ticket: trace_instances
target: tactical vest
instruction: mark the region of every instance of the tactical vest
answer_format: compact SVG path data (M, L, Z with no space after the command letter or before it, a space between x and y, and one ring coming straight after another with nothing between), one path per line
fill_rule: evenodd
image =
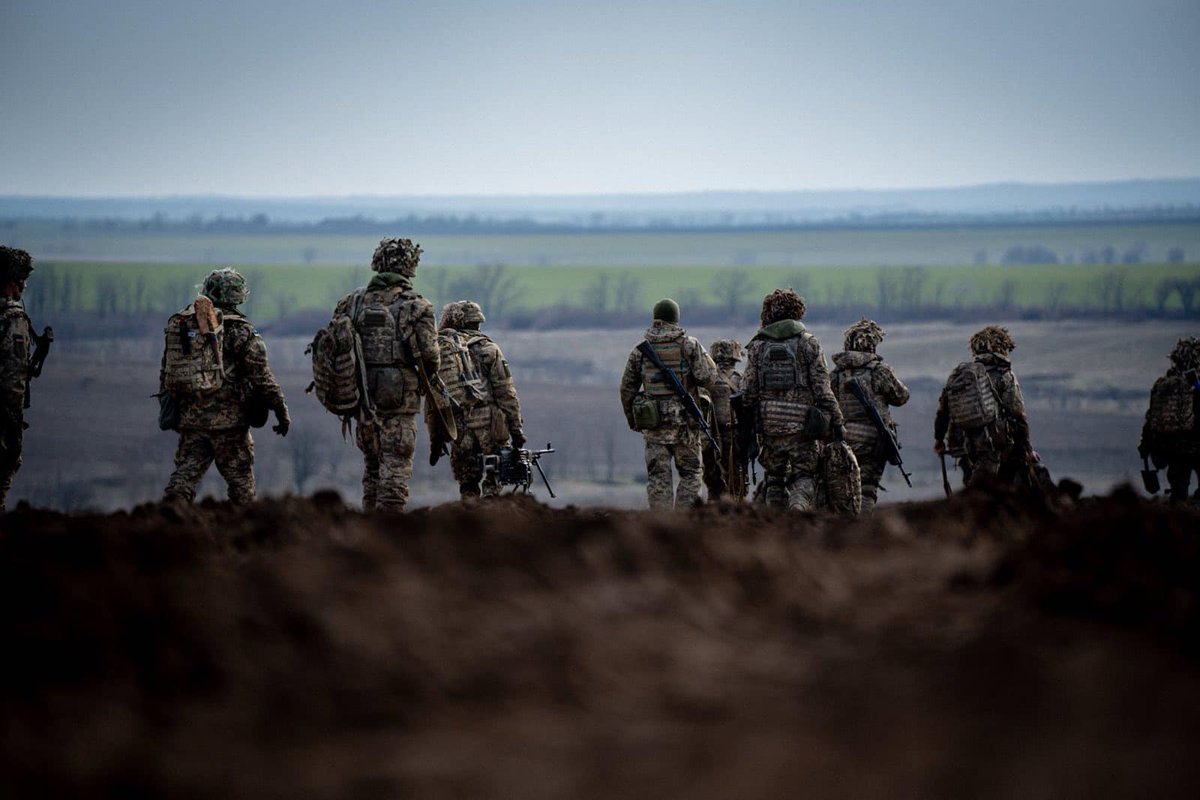
M801 345L807 333L780 341L764 340L764 346L760 352L758 379L760 389L763 393L781 395L796 389L808 389L808 355L801 353Z
M165 341L162 380L164 389L188 395L206 395L218 391L225 383L223 364L224 330L222 311L216 310L217 327L205 335L200 332L200 325L193 305L189 304L186 308L170 317L164 331Z
M367 367L412 366L408 348L404 347L404 342L411 333L414 295L404 293L389 305L376 301L366 301L367 289L358 289L351 300L351 316L354 327L361 340L363 358Z
M1179 375L1166 375L1159 378L1152 387L1147 422L1150 430L1158 434L1171 435L1194 432L1195 428L1195 399L1196 391L1187 379Z
M877 362L865 366L848 368L839 367L835 369L831 377L832 388L843 414L845 438L852 443L861 444L872 442L878 438L879 433L863 405L849 387L851 381L857 380L868 400L882 415L883 411L874 390L873 377Z
M476 361L467 345L463 334L453 329L443 329L438 332L439 355L440 357L438 373L450 394L466 410L489 402L491 398L487 384L482 378Z
M650 342L651 346L665 366L671 370L687 389L690 373L688 365L683 356L682 348L684 336L668 341ZM643 387L649 397L659 400L676 396L666 376L647 358L643 357L641 366Z
M977 361L959 363L950 375L944 388L950 425L965 431L972 431L995 425L1000 419L1001 405L987 366Z

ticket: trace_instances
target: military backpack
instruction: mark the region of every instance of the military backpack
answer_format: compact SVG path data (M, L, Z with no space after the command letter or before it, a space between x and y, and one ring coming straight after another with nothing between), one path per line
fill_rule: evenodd
M163 388L170 392L188 395L206 395L221 389L225 382L222 355L224 340L223 317L206 297L198 297L193 303L170 317L164 332L165 340L162 374Z
M1179 375L1166 375L1159 378L1152 387L1147 422L1149 427L1154 433L1169 435L1194 432L1195 428L1195 389L1187 379Z
M861 511L862 500L861 481L861 469L851 447L844 440L829 443L822 447L817 466L816 479L816 506L825 508L832 512L847 515L858 515Z
M455 330L447 328L438 331L439 359L439 375L450 394L465 411L487 403L490 399L488 388L481 376L478 366L467 345L464 335Z
M954 427L968 431L981 429L998 422L1000 418L1000 403L986 366L978 361L962 362L950 374L944 390L950 422Z
M810 388L808 380L809 354L805 345L811 334L803 333L781 341L765 340L760 353L758 379L760 394L759 418L763 433L770 436L786 436L804 434L811 439L817 439L827 432L828 421L824 413L800 398Z
M873 375L876 366L872 364L863 367L841 368L835 369L831 377L831 385L843 414L845 435L846 440L855 444L868 444L878 441L879 432L863 404L850 388L850 382L857 380L868 400L875 409L883 411L875 393Z
M312 356L313 380L306 391L315 393L318 400L328 411L342 417L353 416L359 412L363 397L361 389L363 364L362 346L350 315L345 313L335 313L330 322L317 333L305 352Z

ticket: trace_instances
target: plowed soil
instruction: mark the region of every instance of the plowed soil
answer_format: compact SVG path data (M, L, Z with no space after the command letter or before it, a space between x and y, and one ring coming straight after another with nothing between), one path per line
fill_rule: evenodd
M21 508L0 521L0 631L7 676L0 686L0 794L6 797L336 798L1196 797L1200 784L1200 514L1153 505L1123 490L1108 498L1062 507L1015 496L958 495L952 501L887 507L874 518L854 521L721 505L678 514L553 510L522 498L373 518L351 511L334 495L264 502L242 509L216 503L183 509L153 504L109 516L64 515Z

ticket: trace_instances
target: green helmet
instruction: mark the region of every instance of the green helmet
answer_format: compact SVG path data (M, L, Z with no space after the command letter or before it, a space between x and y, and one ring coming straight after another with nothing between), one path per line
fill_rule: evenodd
M202 287L202 293L218 305L227 306L237 306L246 300L248 293L245 278L232 268L223 268L211 272L206 279Z
M381 240L373 254L371 262L371 270L378 272L394 272L412 278L415 274L422 249L410 239L404 238L389 238Z
M33 270L32 260L28 252L19 249L0 246L0 283L9 283L27 279Z
M468 325L475 324L479 324L485 322L486 318L480 305L472 301L459 301L463 322Z
M678 304L673 299L665 298L656 303L653 308L652 319L670 323L678 323L680 315L680 309Z

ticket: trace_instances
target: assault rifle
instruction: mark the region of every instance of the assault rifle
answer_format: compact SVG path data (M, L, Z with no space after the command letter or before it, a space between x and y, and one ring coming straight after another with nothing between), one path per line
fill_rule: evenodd
M869 418L879 434L884 445L886 461L897 466L907 485L912 489L911 474L904 471L902 458L900 454L900 445L875 406L869 399L859 379L853 379L846 383L851 392L863 407Z
M755 461L759 450L757 437L755 413L756 409L746 404L744 392L735 392L730 396L731 412L734 418L735 426L733 433L734 447L741 473L744 477L748 472L752 483L757 484ZM747 494L743 485L743 497Z
M431 378L427 372L424 363L417 355L407 338L401 342L416 371L420 388L426 399L426 414L432 409L440 426L440 433L444 433L446 437L442 443L458 441L459 435L454 413L459 408L459 404L451 395L439 376L435 375Z
M484 474L495 474L497 482L500 486L512 486L514 493L518 488L524 493L528 493L533 477L533 469L537 471L552 498L556 496L539 462L542 456L555 453L551 443L547 443L547 448L540 450L532 450L507 446L501 448L497 454L482 456Z
M27 366L27 374L28 378L40 377L54 337L53 328L46 326L41 335L33 334L35 347ZM28 380L26 384L23 408L30 408L30 384Z
M638 344L636 349L658 369L686 410L699 426L701 431L715 450L721 453L721 447L712 435L702 413L695 400L683 385L679 377L668 367L664 363L648 341L644 340Z

